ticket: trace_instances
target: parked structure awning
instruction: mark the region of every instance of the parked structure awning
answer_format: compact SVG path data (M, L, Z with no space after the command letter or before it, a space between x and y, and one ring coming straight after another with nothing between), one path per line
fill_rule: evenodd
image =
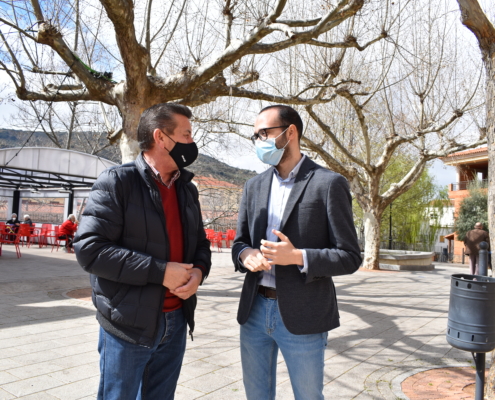
M91 187L101 172L106 169L117 164L109 160L96 156L75 151L55 148L31 147L13 148L0 149L0 187L15 189L30 189L35 190L52 188L71 189Z

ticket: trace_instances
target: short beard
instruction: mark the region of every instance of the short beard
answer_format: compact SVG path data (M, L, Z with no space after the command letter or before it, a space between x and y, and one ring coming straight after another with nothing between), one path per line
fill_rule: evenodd
M285 160L289 158L291 154L291 151L289 147L285 147L284 152L280 161L278 165L282 164ZM286 146L288 142L286 142L285 144Z

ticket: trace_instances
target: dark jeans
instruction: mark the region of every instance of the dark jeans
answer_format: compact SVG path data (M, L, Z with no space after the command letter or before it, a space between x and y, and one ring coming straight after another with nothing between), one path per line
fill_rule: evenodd
M66 240L66 243L65 247L69 249L73 248L72 247L73 241L73 236L63 235L62 235L57 238L60 240Z
M181 308L172 312L162 313L159 324L158 333L152 348L145 347L130 343L111 334L100 328L98 350L100 354L100 381L97 400L133 400L137 399L162 400L173 400L181 368L186 345L186 321Z

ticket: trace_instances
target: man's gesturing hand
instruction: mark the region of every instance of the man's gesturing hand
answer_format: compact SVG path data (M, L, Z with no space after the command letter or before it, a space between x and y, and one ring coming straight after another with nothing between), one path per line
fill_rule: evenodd
M264 240L261 240L261 244L260 250L265 259L269 259L268 263L271 265L289 265L294 264L299 265L303 265L304 262L302 252L294 247L286 235L276 229L271 231L280 238L281 242L272 242Z
M258 249L252 249L248 248L241 253L240 257L243 264L246 268L252 272L255 272L263 270L269 270L272 268L268 262Z
M171 290L174 290L181 286L185 284L190 280L191 276L190 271L194 265L174 262L168 262L166 266L165 273L163 281L163 286L164 286Z
M174 290L170 290L171 293L175 295L184 300L190 297L196 293L201 281L202 277L202 272L198 268L194 268L189 271L191 276L189 281L185 285L181 286Z

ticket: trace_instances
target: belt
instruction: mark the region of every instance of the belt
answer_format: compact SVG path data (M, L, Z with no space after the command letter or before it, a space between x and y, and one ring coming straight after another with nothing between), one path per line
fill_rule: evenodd
M258 293L269 299L276 299L277 297L276 293L276 289L267 287L260 285L259 285L258 289Z

